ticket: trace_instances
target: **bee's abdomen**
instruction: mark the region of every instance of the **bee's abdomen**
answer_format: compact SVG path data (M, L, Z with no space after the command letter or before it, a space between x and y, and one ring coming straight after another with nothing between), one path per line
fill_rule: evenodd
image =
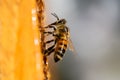
M68 41L64 39L60 39L57 44L55 51L54 58L55 62L57 62L63 58L64 54L66 51L68 43Z

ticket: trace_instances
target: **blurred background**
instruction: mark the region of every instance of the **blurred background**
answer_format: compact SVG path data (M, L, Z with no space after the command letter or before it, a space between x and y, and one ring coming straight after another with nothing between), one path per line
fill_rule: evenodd
M49 64L52 75L51 76L51 80L120 80L120 0L45 0L46 10L46 24L49 24L57 20L51 14L51 13L55 13L61 18L65 18L67 21L67 25L70 29L71 37L72 40L77 53L72 52L68 50L62 61L61 61L57 63L52 62L51 60L53 60L53 56L51 56L50 60L51 64Z

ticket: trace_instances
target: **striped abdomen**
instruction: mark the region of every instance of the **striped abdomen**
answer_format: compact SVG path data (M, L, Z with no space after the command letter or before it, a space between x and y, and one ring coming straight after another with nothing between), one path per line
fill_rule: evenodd
M62 59L67 49L68 41L69 40L63 39L59 39L56 45L54 56L54 61L57 62Z

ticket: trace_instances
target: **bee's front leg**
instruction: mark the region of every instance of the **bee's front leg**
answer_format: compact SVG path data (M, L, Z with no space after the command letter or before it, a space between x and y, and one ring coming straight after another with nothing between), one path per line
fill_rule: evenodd
M45 31L43 33L47 35L47 36L55 33L56 29L56 26L54 25L47 25L49 26L45 27L44 28ZM46 31L49 29L53 29L53 31Z
M53 28L55 32L56 28L56 26L54 25L49 25L43 28L45 28L45 29L49 28Z

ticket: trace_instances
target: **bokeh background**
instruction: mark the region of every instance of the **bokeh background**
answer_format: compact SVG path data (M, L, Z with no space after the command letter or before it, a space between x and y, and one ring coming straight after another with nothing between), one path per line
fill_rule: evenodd
M55 12L60 18L65 18L67 21L67 25L70 29L71 34L71 38L72 40L77 53L72 52L68 50L65 55L63 60L57 63L51 62L50 67L51 73L53 73L51 76L51 80L120 80L120 0L45 0L46 10L46 24L49 24L57 20L50 14ZM52 59L51 60L54 58L51 55Z

